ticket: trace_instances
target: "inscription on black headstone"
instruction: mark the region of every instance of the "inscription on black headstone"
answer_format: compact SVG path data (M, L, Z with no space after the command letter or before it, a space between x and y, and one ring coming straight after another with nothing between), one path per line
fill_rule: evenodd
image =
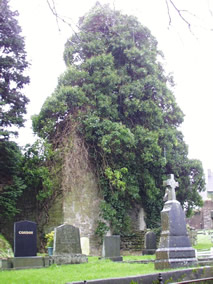
M35 222L27 221L22 221L14 223L14 256L17 257L21 257L36 256L37 252L37 226Z

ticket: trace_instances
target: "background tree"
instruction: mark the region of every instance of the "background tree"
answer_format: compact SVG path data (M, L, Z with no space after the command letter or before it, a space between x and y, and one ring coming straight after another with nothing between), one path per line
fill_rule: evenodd
M0 157L1 155L0 162L0 216L2 219L9 219L15 216L19 211L16 203L18 199L22 194L23 191L26 187L21 173L23 157L21 152L19 148L16 143L7 141L0 141Z
M1 0L0 3L0 216L6 218L12 217L18 212L16 203L26 186L25 185L22 176L22 162L23 158L20 150L16 143L9 141L10 136L17 133L13 128L23 126L24 120L23 116L26 112L26 105L28 100L21 92L25 84L29 83L29 77L24 75L24 71L28 66L26 59L26 54L24 48L24 38L20 35L21 30L15 17L18 15L17 12L12 12L9 7L9 0Z
M15 17L19 14L16 12L12 12L9 7L9 0L1 0L0 3L0 139L7 139L11 133L17 134L16 130L11 132L8 128L14 126L19 127L23 126L24 120L23 116L26 112L26 106L28 99L21 92L25 84L29 83L29 77L24 75L24 71L28 66L26 59L26 53L24 47L24 38L20 35L21 29Z
M88 146L90 155L96 167L104 199L101 205L102 213L101 217L108 221L114 233L121 233L128 229L129 222L128 213L136 203L141 204L145 208L148 228L158 226L164 191L162 187L163 181L167 174L174 173L180 185L176 196L187 209L202 204L198 192L204 188L204 181L202 165L199 161L192 161L188 159L188 149L178 128L183 121L183 113L176 103L175 98L169 87L173 82L172 78L166 75L159 58L163 56L157 47L157 42L148 29L140 24L136 18L125 15L97 3L95 7L79 21L79 32L75 34L68 40L65 48L64 57L67 67L66 71L59 80L58 86L52 96L47 99L42 108L40 114L33 118L34 131L38 133L41 137L46 138L56 147L58 147L58 139L74 121L78 123L78 131ZM102 232L107 226L100 221L98 230Z

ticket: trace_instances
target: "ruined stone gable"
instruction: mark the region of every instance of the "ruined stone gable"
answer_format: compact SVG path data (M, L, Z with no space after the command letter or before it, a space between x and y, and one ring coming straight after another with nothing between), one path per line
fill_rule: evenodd
M92 164L89 158L88 152L83 141L74 130L66 140L62 149L63 153L63 164L61 173L62 177L61 188L62 186L62 195L55 202L49 212L49 221L45 229L47 231L56 226L65 223L70 224L79 228L81 237L89 238L90 246L90 254L98 254L100 248L96 239L95 232L99 215L100 201L102 200L99 188L98 187L98 181Z
M63 158L61 174L62 174L61 180L62 195L58 197L54 204L49 211L49 219L48 223L45 227L46 232L51 230L55 227L64 223L70 224L79 228L81 238L87 238L89 243L89 251L90 255L100 255L101 251L100 244L95 232L100 213L100 203L102 199L101 191L98 185L98 179L95 173L95 167L90 160L88 151L86 147L83 139L79 136L75 130L72 130L63 141L63 147L61 147L63 154ZM145 214L141 206L135 204L130 210L129 212L132 222L131 226L133 230L143 230L147 227L144 221Z

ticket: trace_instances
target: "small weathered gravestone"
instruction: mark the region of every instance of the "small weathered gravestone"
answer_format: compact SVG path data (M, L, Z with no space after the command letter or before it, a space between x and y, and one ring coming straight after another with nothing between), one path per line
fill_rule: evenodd
M152 231L150 231L146 233L145 238L145 248L142 252L142 254L152 255L155 254L156 248L157 250L156 243L156 234Z
M37 254L37 226L35 222L27 221L21 221L14 223L14 256L17 257L27 257L36 256Z
M81 237L80 241L81 243L82 253L86 255L89 255L90 253L90 249L89 238L87 237Z
M82 254L80 239L80 235L79 228L77 228L69 224L64 224L55 228L54 239L53 255L52 260L53 258L53 263L60 264L66 264L87 262L88 260L86 256Z
M81 249L79 228L77 228L71 225L67 224L64 224L60 226L55 228L54 241L54 248L53 253L54 255L73 254L80 254L82 253Z
M120 255L120 236L118 235L114 235L112 236L105 236L103 241L102 256L103 258L107 258L112 260L113 261L122 261L123 259Z
M176 200L175 189L179 185L174 179L174 175L171 175L169 180L168 180L163 184L167 187L166 189L165 200L167 200L164 205L163 209L161 212L161 222L162 230L158 249L156 250L156 254L155 269L164 269L196 265L197 263L196 255L195 250L191 246L186 227L185 214L182 208L180 203Z

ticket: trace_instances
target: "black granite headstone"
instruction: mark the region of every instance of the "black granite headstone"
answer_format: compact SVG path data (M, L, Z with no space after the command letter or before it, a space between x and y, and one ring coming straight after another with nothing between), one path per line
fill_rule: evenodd
M14 223L14 256L17 257L23 257L36 256L37 252L37 226L35 222L27 221L22 221Z

